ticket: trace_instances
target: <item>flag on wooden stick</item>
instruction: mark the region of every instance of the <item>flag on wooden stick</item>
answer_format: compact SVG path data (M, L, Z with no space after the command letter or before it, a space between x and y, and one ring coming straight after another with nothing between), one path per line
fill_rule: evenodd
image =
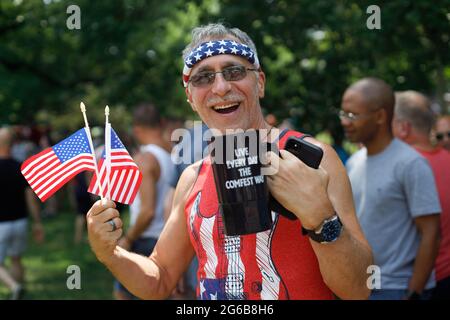
M21 171L25 178L41 201L45 201L70 180L79 173L86 170L94 171L96 165L88 135L86 128L82 128L64 140L52 147L48 148L24 161L21 167Z
M94 194L99 195L117 202L127 204L131 204L135 198L142 180L142 174L116 133L112 128L110 124L106 122L105 147L99 162L99 171L101 191L97 180L97 174L92 179L88 191Z

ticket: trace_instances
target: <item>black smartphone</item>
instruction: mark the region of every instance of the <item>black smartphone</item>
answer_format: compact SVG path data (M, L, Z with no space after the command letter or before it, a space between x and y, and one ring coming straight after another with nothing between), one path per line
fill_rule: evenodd
M289 137L285 145L284 149L295 155L299 159L307 165L315 169L318 169L320 164L323 157L323 150L319 147L309 142L299 138L295 137ZM292 221L298 218L291 212L285 208L270 194L269 206L270 204L270 210L278 213L286 217Z

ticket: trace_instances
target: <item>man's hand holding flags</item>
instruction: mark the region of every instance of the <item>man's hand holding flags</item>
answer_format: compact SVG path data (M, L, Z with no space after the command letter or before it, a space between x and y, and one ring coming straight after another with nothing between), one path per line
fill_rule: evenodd
M106 121L105 126L105 148L98 166L96 160L86 113L85 105L81 101L80 106L86 126L52 147L48 148L24 161L21 168L22 173L33 190L43 202L79 173L83 171L94 171L94 176L91 181L88 191L102 197L126 204L130 204L134 201L142 179L142 175L123 144L109 123L109 106L105 108Z

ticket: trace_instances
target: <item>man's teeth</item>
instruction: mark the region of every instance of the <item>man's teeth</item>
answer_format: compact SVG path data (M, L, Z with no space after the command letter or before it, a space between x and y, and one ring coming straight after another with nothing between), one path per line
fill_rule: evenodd
M225 109L236 106L239 104L237 103L233 103L235 104L231 104L220 106L215 106L213 107L215 111L216 110Z

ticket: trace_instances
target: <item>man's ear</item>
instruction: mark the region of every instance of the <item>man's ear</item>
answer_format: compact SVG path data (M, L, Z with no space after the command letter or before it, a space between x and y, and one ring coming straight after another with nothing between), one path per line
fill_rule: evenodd
M388 119L386 111L384 108L382 108L375 111L376 113L376 123L379 125L384 125L382 124L387 123L387 119ZM390 123L389 125L391 125Z
M197 111L194 104L192 99L192 95L189 89L189 85L185 88L186 98L187 96L187 101L190 105L194 112L198 112Z
M259 98L263 98L265 94L265 75L263 71L259 71L261 72L258 72L258 82L257 87L258 85L258 90Z
M403 133L404 131L405 138L411 135L413 130L411 123L408 121L404 121L404 125L402 129Z
M392 131L396 137L402 140L406 139L408 134L407 127L408 122L401 120L399 120L394 117L394 119L392 122Z

